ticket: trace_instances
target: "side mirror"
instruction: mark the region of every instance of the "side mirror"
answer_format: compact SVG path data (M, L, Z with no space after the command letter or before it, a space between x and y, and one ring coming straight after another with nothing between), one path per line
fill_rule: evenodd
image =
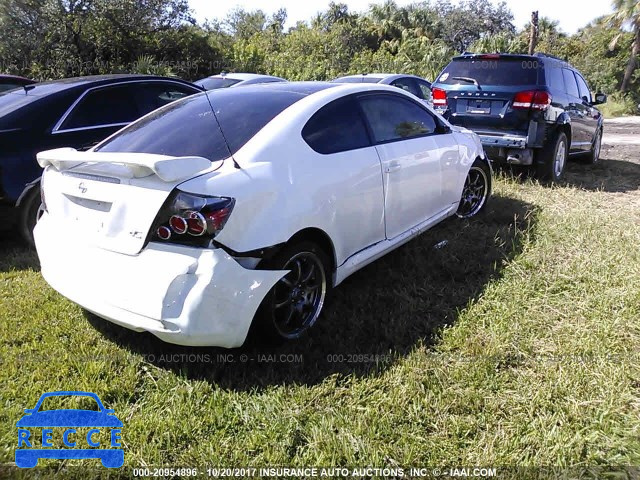
M601 93L596 93L595 98L595 102L594 100L593 105L598 105L605 104L607 101L607 97L605 94Z

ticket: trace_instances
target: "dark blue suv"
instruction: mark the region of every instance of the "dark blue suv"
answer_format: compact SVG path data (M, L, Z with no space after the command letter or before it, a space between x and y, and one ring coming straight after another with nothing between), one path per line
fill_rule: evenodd
M433 105L453 124L468 128L479 135L489 159L496 162L531 166L541 180L559 181L563 176L569 156L580 155L595 164L599 158L603 129L603 117L595 106L606 102L606 96L599 93L593 98L587 83L577 70L561 59L543 54L528 55L512 54L474 54L466 53L453 59L432 85Z

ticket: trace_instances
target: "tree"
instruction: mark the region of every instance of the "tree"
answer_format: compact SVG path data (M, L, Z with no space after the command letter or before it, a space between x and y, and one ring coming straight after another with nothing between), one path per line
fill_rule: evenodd
M630 26L634 36L631 48L631 53L625 71L620 91L624 93L628 91L635 71L640 53L640 0L614 0L613 5L615 9L612 19L615 24L620 27Z

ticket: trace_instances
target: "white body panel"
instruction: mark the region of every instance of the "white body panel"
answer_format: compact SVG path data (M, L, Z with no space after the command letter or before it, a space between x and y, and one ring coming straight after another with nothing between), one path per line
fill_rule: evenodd
M307 96L279 114L233 156L240 169L229 160L213 165L207 171L198 159L184 162L192 178L181 183L176 159L114 154L112 164L96 153L61 155L43 154L51 160L42 180L48 211L36 228L35 237L44 277L56 290L99 316L132 329L148 331L169 342L191 345L241 346L254 315L265 294L288 272L254 270L256 262L232 257L230 252L252 252L284 244L302 230L315 229L331 241L335 263L334 284L456 212L468 170L476 158L485 158L478 137L463 129L325 156L312 150L302 137L302 130L310 118L325 104L355 92L386 91L416 99L394 87L375 85L339 85ZM214 240L224 248L198 248L148 242L147 235L161 206L175 188L191 194L234 198L236 203L226 224ZM159 171L158 161L168 164L169 173ZM117 184L103 182L100 177L117 177ZM141 171L149 175L137 179Z

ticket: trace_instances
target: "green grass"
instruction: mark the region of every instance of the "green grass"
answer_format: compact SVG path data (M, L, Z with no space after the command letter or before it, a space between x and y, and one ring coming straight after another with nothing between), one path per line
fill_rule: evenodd
M125 468L114 473L96 469L94 473L130 476L132 467L147 466L315 466L383 467L402 466L583 466L640 464L640 197L637 183L628 184L629 168L638 176L639 165L610 160L592 170L572 163L568 183L553 188L500 175L488 213L479 219L447 222L354 275L335 291L325 315L311 336L296 344L268 349L255 339L238 351L172 347L145 335L128 332L91 317L47 287L37 270L37 260L14 240L5 239L0 264L0 456L8 475L30 475L5 466L12 461L17 437L15 422L45 391L76 389L96 392L124 423ZM83 479L87 472L72 465L100 465L94 461L66 462L43 462L42 475L55 472ZM263 361L284 354L299 355L298 362ZM217 355L232 353L236 363L223 363ZM203 361L190 363L187 354L199 355ZM442 249L433 248L444 239L449 243Z

